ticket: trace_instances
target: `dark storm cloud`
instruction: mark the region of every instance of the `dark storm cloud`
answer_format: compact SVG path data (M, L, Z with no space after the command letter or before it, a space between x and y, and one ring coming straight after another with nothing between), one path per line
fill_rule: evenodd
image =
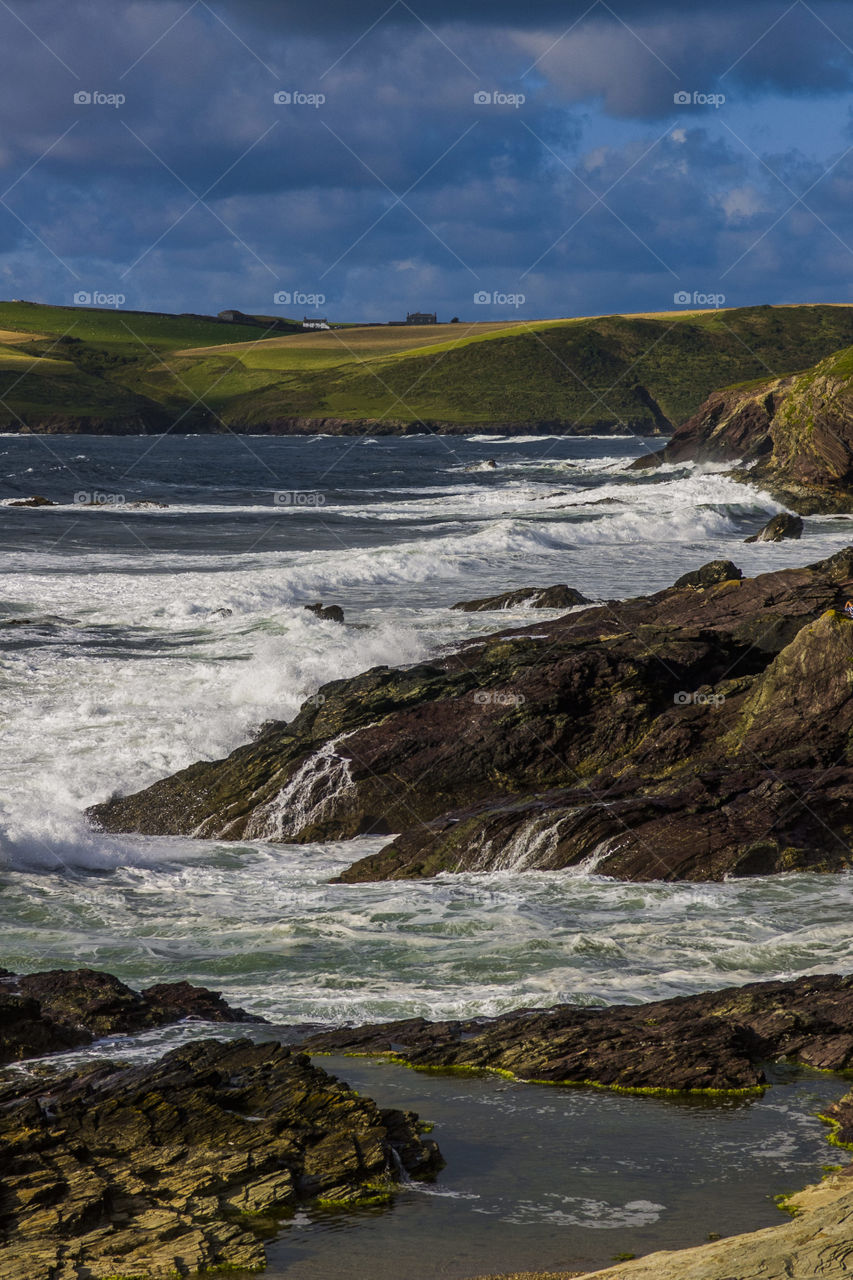
M0 209L0 279L7 294L65 300L79 275L102 288L122 280L132 305L216 310L228 304L268 310L276 281L323 289L341 314L378 318L424 299L452 312L468 310L477 285L508 290L524 279L529 314L667 306L676 280L709 289L720 275L741 302L785 286L801 296L828 296L849 269L845 227L852 178L847 159L823 176L832 157L761 139L771 119L768 93L827 103L827 112L845 112L853 59L853 15L846 4L700 3L690 6L654 0L590 7L584 3L490 4L292 4L287 0L185 4L177 0L134 0L117 8L96 0L70 8L56 0L32 0L19 16L0 8L0 188L12 213ZM675 104L675 92L725 92L730 104L753 110L756 132L741 141L717 123L726 116L697 104ZM279 90L324 94L322 107L275 104ZM120 107L74 103L75 92L124 94ZM476 93L525 94L523 107L477 104ZM783 183L809 194L810 210L792 203Z

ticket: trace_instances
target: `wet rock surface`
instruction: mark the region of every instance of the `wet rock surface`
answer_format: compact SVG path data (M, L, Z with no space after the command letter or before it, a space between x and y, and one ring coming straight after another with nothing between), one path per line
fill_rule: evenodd
M835 1141L844 1147L853 1149L853 1089L842 1098L827 1109L826 1118L832 1123L834 1131L833 1136Z
M57 503L42 495L34 495L28 498L10 501L7 505L14 507L36 508L59 505Z
M839 610L853 591L853 547L814 565L738 579L727 561L698 569L695 581L645 597L597 605L565 616L480 638L456 653L405 668L378 667L353 679L327 683L291 723L274 722L224 761L199 763L134 795L114 798L89 813L106 830L305 842L401 832L389 846L345 871L342 881L431 876L443 871L580 868L625 879L708 879L796 870L837 870L853 865L853 773L850 742L853 731L853 625Z
M787 539L797 539L801 538L804 526L802 518L788 513L779 513L771 518L757 533L745 539L745 543L766 542L777 542Z
M443 1164L435 1143L421 1137L417 1116L383 1109L311 1064L305 1056L273 1043L255 1045L244 1040L232 1042L201 1041L175 1050L153 1065L130 1068L108 1063L57 1078L21 1078L0 1085L0 1144L4 1173L0 1195L0 1280L105 1280L109 1277L176 1277L215 1267L259 1269L266 1263L262 1237L273 1230L280 1215L309 1200L345 1203L361 1197L388 1198L402 1169L415 1178L431 1177Z
M87 969L75 970L55 970L19 976L0 969L0 1064L90 1044L96 1038L115 1034L132 1033L189 1019L214 1023L260 1022L264 1020L228 1005L218 993L184 982L157 984L140 993L133 990L112 975Z
M304 609L323 620L341 623L345 622L345 617L344 612L341 606L335 604L329 605L324 605L323 602L317 602L305 605Z
M513 608L524 606L539 609L562 609L590 603L590 601L578 591L564 584L556 584L549 587L539 588L524 588L474 600L458 602L450 607L455 611L475 612Z
M686 573L676 580L674 587L678 588L690 586L697 588L706 588L728 581L741 580L744 576L741 570L729 560L722 559L707 563L696 570Z
M677 1091L753 1089L764 1084L766 1063L787 1060L830 1071L853 1067L853 976L821 975L789 981L774 981L637 1005L595 1008L565 1004L542 1010L521 1010L489 1019L437 1022L415 1019L325 1032L308 1037L300 1046L309 1052L391 1055L415 1067L500 1070L525 1080L598 1085L624 1089ZM853 1125L853 1095L847 1096L844 1122Z

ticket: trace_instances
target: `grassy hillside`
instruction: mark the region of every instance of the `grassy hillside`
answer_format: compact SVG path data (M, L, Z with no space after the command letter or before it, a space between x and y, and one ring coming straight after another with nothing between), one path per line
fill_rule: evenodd
M694 413L710 392L729 384L802 370L853 342L853 308L827 306L765 307L547 321L443 325L420 328L357 327L265 337L266 329L197 317L0 303L0 430L165 431L180 417L179 430L314 430L323 421L327 429L389 431L428 425L451 431L469 426L539 430L664 433Z

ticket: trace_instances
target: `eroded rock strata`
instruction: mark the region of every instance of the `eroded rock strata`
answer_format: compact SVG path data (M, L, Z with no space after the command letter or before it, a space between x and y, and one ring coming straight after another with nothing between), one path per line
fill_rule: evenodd
M227 1043L203 1041L177 1049L154 1065L130 1068L106 1063L60 1078L23 1078L0 1086L0 1147L4 1174L0 1191L0 1280L104 1280L108 1277L177 1277L212 1268L261 1269L265 1263L263 1239L279 1217L302 1202L320 1199L335 1203L390 1196L401 1168L417 1179L432 1175L442 1164L436 1144L421 1137L417 1116L379 1108L297 1054L275 1043L256 1045L244 1040Z
M839 610L853 590L853 547L811 566L740 578L736 567L720 561L648 597L608 603L476 640L456 653L400 669L384 667L325 685L291 723L274 722L224 761L200 762L131 796L116 797L90 811L94 820L108 830L302 842L401 832L389 846L345 871L343 881L429 876L444 871L581 867L625 879L707 879L795 870L837 870L852 865L853 801L850 736L853 729L853 625Z
M0 969L0 1063L30 1058L90 1044L96 1038L114 1034L133 1033L190 1019L215 1023L262 1022L260 1018L228 1005L219 994L184 981L159 984L137 993L112 975L88 969L54 970L21 976Z
M774 981L637 1005L617 1005L600 1008L572 1005L517 1011L496 1017L440 1022L412 1019L350 1029L342 1028L310 1036L302 1045L307 1051L393 1056L415 1067L501 1070L523 1080L593 1084L622 1089L680 1091L753 1089L764 1084L766 1063L787 1060L827 1070L841 1070L853 1067L853 976L822 975L789 981ZM852 1106L837 1118L853 1126Z

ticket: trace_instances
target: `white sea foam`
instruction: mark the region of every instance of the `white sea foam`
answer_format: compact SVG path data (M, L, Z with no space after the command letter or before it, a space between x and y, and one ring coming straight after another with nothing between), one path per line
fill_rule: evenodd
M645 475L623 472L617 440L598 459L543 456L542 439L487 439L502 445L497 473L461 479L442 451L429 484L400 462L411 442L377 448L377 486L352 505L331 502L320 512L287 511L274 527L301 530L300 542L231 552L226 541L190 551L159 517L234 519L235 508L215 500L124 513L138 532L153 513L164 549L111 547L94 532L107 526L94 508L72 534L91 541L69 553L69 541L36 536L55 511L32 511L33 544L22 537L8 553L0 580L0 614L8 618L56 615L67 622L0 630L4 716L0 732L4 786L0 831L8 953L25 961L47 945L55 957L145 976L191 976L220 985L274 1017L367 1021L413 1013L443 1017L497 1012L523 1003L644 999L764 976L853 967L848 921L852 882L846 879L709 886L621 886L595 876L595 858L568 876L525 872L537 850L553 847L560 825L544 822L522 831L496 874L448 876L423 884L329 886L325 880L377 842L339 848L240 847L113 837L89 829L81 809L117 790L133 790L199 759L223 756L268 718L288 719L323 682L379 665L412 662L495 626L494 617L450 612L446 604L510 587L565 581L597 599L664 586L701 561L731 555L747 572L817 559L848 539L842 521L808 521L801 543L743 545L741 538L777 507L767 495L709 468L679 467ZM347 787L346 767L332 745L295 777L259 834L287 838L296 807L303 818L321 815L329 790ZM317 598L344 606L346 626L320 620L301 607ZM530 623L523 611L512 611L499 624ZM85 445L97 462L102 444Z
M246 834L249 839L286 841L297 835L303 828L319 821L331 813L337 801L353 789L350 760L339 753L340 745L349 734L326 742L317 752L307 758L273 800L256 812L249 823Z

